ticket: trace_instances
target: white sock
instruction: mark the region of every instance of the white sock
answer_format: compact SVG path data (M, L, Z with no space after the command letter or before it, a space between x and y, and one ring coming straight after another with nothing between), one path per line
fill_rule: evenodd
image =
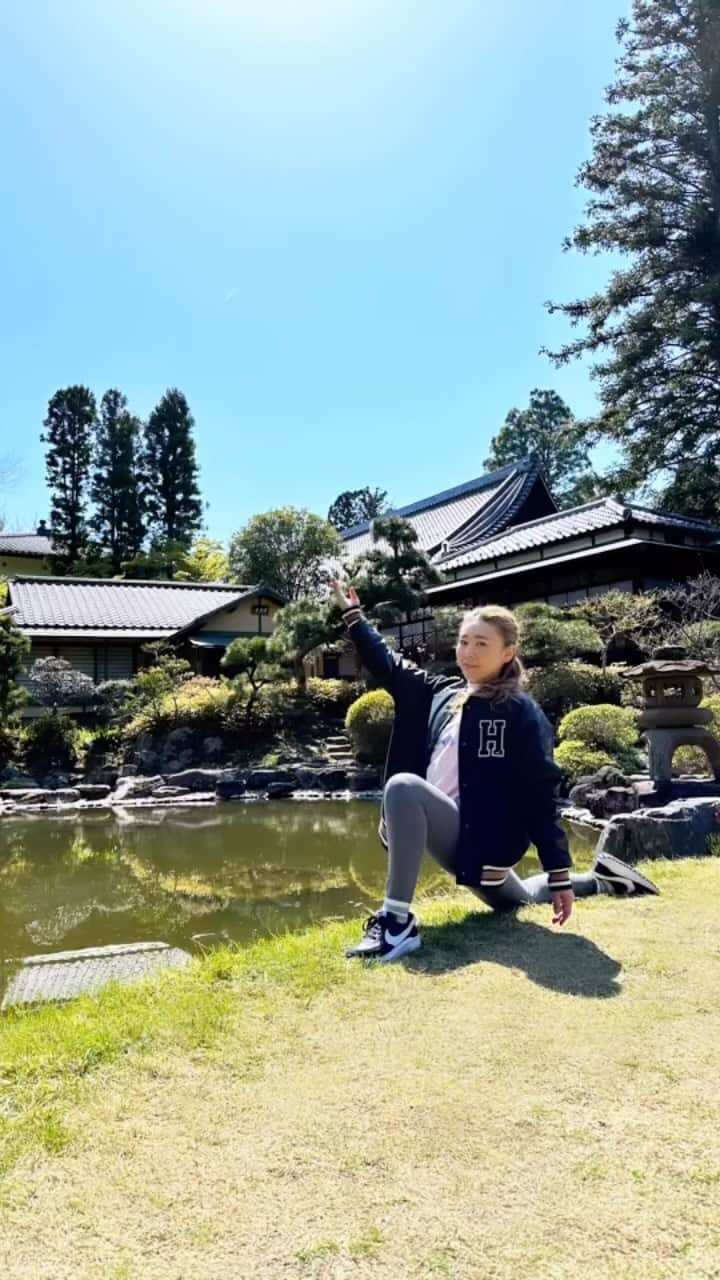
M386 897L381 908L382 912L391 912L396 915L401 923L405 923L408 919L410 911L410 903L404 902Z

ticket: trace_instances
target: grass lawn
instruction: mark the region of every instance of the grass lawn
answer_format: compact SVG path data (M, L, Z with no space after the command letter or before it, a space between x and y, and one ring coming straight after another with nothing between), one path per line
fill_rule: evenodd
M548 907L528 909L516 918L496 918L464 892L420 904L425 948L392 967L344 962L341 945L357 937L357 924L338 923L263 943L243 952L223 951L136 988L114 989L61 1008L7 1015L0 1023L0 1274L4 1280L357 1280L367 1277L450 1277L454 1280L597 1280L720 1277L720 935L720 859L651 865L664 896L633 901L581 901L569 927L553 930Z

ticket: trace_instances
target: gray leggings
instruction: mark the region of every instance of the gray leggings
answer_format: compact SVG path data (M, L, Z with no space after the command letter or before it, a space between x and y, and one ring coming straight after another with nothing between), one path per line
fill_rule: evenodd
M384 808L388 842L388 874L386 898L411 903L415 889L425 848L445 870L454 874L459 833L459 810L456 802L419 776L402 772L389 779L384 791ZM471 889L474 893L495 909L501 910L529 904L549 903L552 899L544 872L522 880L511 869L505 880L496 886ZM593 872L581 874L572 873L570 877L575 896L593 896L601 890L598 880Z

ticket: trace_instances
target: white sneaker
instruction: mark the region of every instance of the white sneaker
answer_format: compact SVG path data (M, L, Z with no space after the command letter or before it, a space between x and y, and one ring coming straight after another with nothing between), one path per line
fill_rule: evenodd
M661 892L648 878L644 876L635 868L624 863L618 858L610 854L604 853L599 855L593 869L594 873L603 883L607 887L607 891L614 896L637 896L650 894L657 895Z
M393 961L408 953L418 950L421 945L418 922L414 914L410 913L406 921L401 922L393 912L379 912L370 916L366 922L363 938L356 946L346 949L345 954L346 958L355 958L377 959L383 962Z

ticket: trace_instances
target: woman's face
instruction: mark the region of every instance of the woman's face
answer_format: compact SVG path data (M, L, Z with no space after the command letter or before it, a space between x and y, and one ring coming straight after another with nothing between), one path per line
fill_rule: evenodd
M487 622L480 621L461 626L456 649L457 662L466 680L472 684L480 683L497 677L504 666L516 656L517 649L516 645L506 645L499 630Z

